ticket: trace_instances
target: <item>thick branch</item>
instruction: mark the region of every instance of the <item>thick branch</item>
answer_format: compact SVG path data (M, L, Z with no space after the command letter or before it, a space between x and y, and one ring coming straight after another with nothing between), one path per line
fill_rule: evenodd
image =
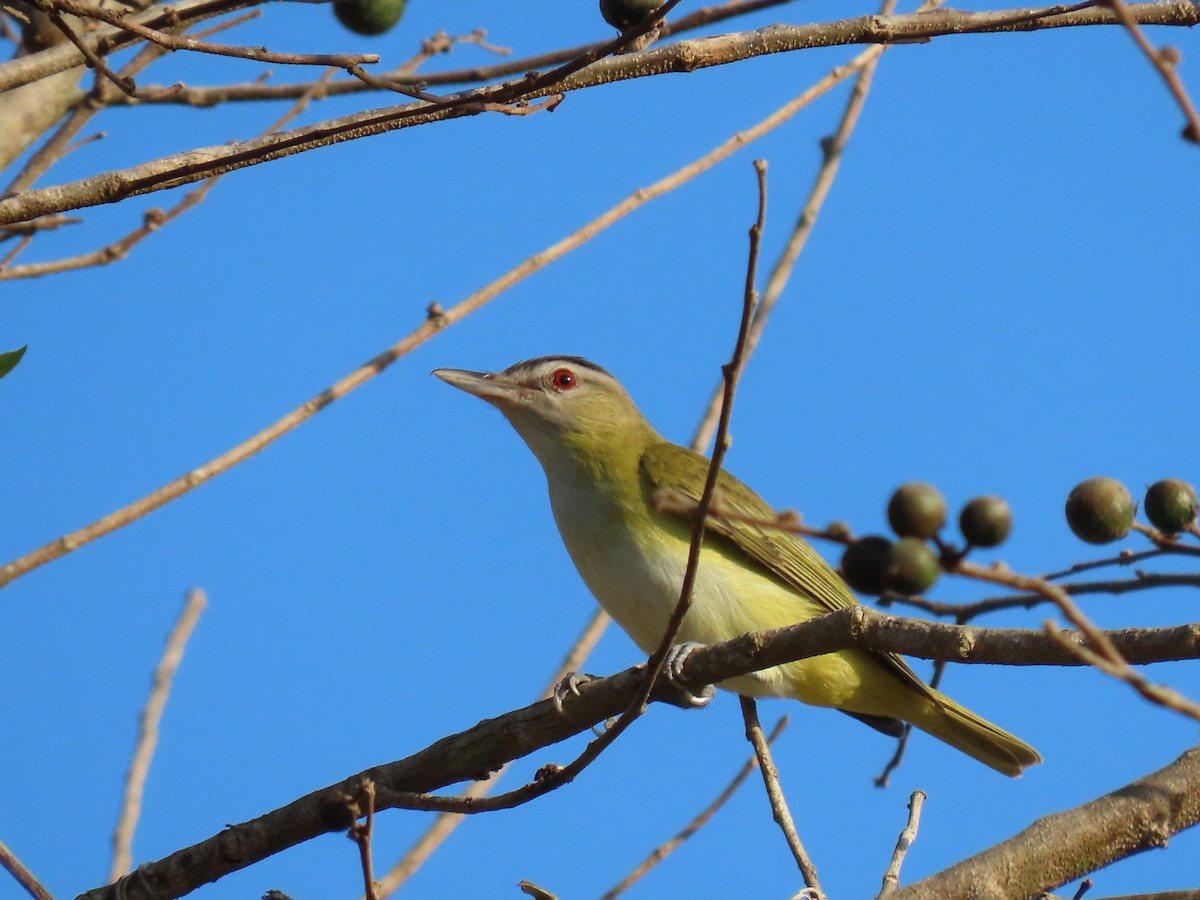
M1170 836L1200 822L1200 747L1195 747L1159 771L1079 807L1045 817L1010 839L890 896L891 900L937 900L948 897L986 897L1031 898L1134 853L1164 846Z
M482 778L502 765L589 729L626 709L643 683L643 665L582 685L579 694L558 712L552 699L505 714L448 737L405 759L379 766L312 793L259 818L236 825L159 861L146 864L120 882L87 892L82 900L168 900L323 833L346 829L362 812L354 805L366 780L377 786L378 794L423 794L458 782ZM973 662L1018 662L1024 664L1080 664L1079 660L1040 632L963 627L901 619L858 606L773 632L748 634L728 642L696 650L685 661L681 675L689 685L712 683L783 662L853 646L863 646ZM1128 659L1146 661L1200 657L1200 624L1173 628L1106 633ZM674 694L669 686L654 699ZM470 802L458 811L472 812Z
M199 149L70 183L26 192L0 200L0 225L23 221L42 215L123 200L128 197L190 183L210 176L348 140L486 111L490 104L517 102L617 81L723 65L760 55L847 44L884 44L923 41L942 35L985 32L1029 31L1058 27L1117 23L1110 9L1058 7L982 12L943 10L892 16L870 16L814 25L777 25L759 30L683 41L643 53L603 59L559 81L524 90L530 79L453 95L436 104L416 103L358 113L262 138ZM1200 22L1200 4L1164 1L1129 6L1130 14L1141 24L1194 25ZM0 90L4 87L5 66L0 66Z

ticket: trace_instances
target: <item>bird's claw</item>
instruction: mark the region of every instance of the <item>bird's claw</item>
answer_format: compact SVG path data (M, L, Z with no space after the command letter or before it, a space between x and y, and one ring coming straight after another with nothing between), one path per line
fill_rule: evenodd
M556 710L561 715L564 711L564 702L568 696L580 696L579 687L594 680L595 676L577 672L569 672L552 687L552 697Z
M698 693L683 683L682 670L687 658L696 650L705 646L695 641L687 641L670 647L665 660L663 671L668 681L677 691L676 697L667 701L681 708L703 708L715 697L715 688L711 685L704 686Z

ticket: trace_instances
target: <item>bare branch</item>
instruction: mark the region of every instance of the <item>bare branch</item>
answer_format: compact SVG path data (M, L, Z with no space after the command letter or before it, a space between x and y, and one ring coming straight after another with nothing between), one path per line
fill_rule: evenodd
M94 522L0 567L0 587L40 566L136 520L247 459L361 384L383 371L395 361L533 273L570 252L638 208L682 185L791 118L804 107L851 75L881 49L874 47L860 54L853 63L834 69L803 93L750 128L736 134L711 151L646 188L639 189L612 208L539 253L531 257L446 310L432 308L424 323L404 338L264 430L198 468L170 482L150 494Z
M461 813L441 813L406 854L378 882L378 897L385 898L396 892L420 867L465 818ZM602 609L597 610L582 633L569 650L540 696L544 698L552 697L556 685L569 673L578 671L599 641L610 619ZM486 778L473 782L460 796L467 799L486 796L508 769L507 762Z
M495 65L413 75L413 60L380 75L394 82L428 86L473 84L487 82L563 63L602 48L608 42L594 42L534 56L516 59ZM310 85L304 83L272 85L247 84L187 87L175 96L162 98L155 102L178 103L205 107L224 102L291 99L301 95ZM672 22L665 23L660 32L661 39L760 10L789 3L794 0L746 0L701 8ZM331 83L328 96L365 92L369 87L350 78ZM481 41L473 41L486 49L496 50ZM455 42L473 40L465 37L449 39ZM440 37L436 34L432 41L437 44ZM424 52L416 60L428 58Z
M0 866L12 875L18 883L35 900L55 900L52 896L20 861L4 843L0 841Z
M817 897L824 896L815 867L804 848L797 832L778 778L778 772L774 764L758 718L756 703L752 697L739 696L747 737L754 748L775 822L779 825L807 887L816 892Z
M906 855L917 835L921 812L926 796L922 790L916 790L911 794L908 806L909 814L906 826L900 834L890 863L884 875L879 898L893 894L898 886L900 870Z
M197 188L188 192L173 206L165 211L153 207L143 214L141 225L115 242L79 256L18 266L10 266L8 257L0 262L0 281L35 277L102 265L125 258L131 249L152 233L202 202L222 176L214 176L204 182ZM300 97L286 113L265 129L268 134L278 130L302 113L323 82L318 80L308 95ZM90 114L77 110L77 115L72 117L47 145L53 144L73 128L80 127ZM126 68L125 72L138 63L143 54L152 57L157 54L147 54L145 49ZM335 69L329 69L324 77L330 77Z
M195 589L188 592L179 616L167 638L161 658L154 672L151 690L139 719L138 735L126 776L122 804L112 839L113 855L109 878L111 882L128 873L132 856L131 850L133 837L141 809L141 801L151 761L157 744L159 725L171 688L174 674L182 660L184 649L206 603L205 591Z
M1200 145L1200 118L1177 72L1180 55L1174 48L1157 49L1151 45L1135 18L1131 14L1128 4L1121 0L1102 0L1113 11L1122 25L1129 31L1135 42L1161 76L1185 116L1185 126L1182 131L1183 139Z
M961 896L1034 897L1141 850L1162 847L1169 837L1200 822L1200 748L1193 748L1164 768L1100 798L1070 810L1041 818L1019 834L947 869L890 895L893 900L934 900Z
M747 358L756 349L771 313L787 285L796 261L804 246L836 176L845 146L853 132L867 95L880 54L876 54L863 63L835 134L823 142L824 159L797 221L769 276L761 301L755 309L746 342ZM698 436L711 432L717 420L722 388L719 384L714 390L698 430ZM693 445L692 449L700 452L708 442L706 438L700 446ZM927 2L922 7L922 11L935 5Z
M419 103L357 113L264 138L199 149L71 183L29 191L0 200L0 226L41 215L123 200L128 197L172 187L342 141L484 112L489 103L508 104L618 81L722 65L761 55L859 43L880 44L920 41L953 34L1020 31L1117 23L1110 10L1081 6L980 12L945 10L889 16L870 16L810 26L778 25L756 31L687 40L645 52L589 63L584 57L552 72L450 96L438 103ZM1140 24L1193 25L1200 22L1200 5L1160 0L1128 7ZM0 66L0 90L5 86L6 66Z
M585 731L630 707L644 683L644 665L581 685L579 698L560 709L549 699L480 723L399 761L369 769L248 822L230 826L204 841L143 866L120 882L86 892L82 900L168 900L320 834L347 829L362 812L357 800L364 778L377 786L376 811L391 807L451 809L471 814L490 807L450 797L435 797L427 792L462 781L479 779L508 762ZM723 643L696 649L683 663L681 675L690 684L714 683L801 658L856 647L973 662L1002 662L1012 664L1080 665L1079 660L1040 632L1011 629L985 629L906 620L857 606L773 632L751 633ZM1128 658L1147 657L1143 661L1200 657L1200 625L1105 634ZM1198 770L1192 800L1200 805L1200 774ZM653 699L674 696L664 687Z

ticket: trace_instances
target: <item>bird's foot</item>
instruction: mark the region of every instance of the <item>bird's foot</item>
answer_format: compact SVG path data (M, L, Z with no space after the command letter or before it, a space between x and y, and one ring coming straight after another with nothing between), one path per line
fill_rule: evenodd
M552 687L552 698L558 713L562 714L564 710L564 702L568 696L580 696L579 687L587 683L596 680L596 676L577 672L569 672Z
M663 670L667 680L677 692L677 696L666 701L681 708L700 708L706 706L715 695L715 688L711 685L706 685L697 693L683 683L682 672L685 661L696 650L705 646L692 640L672 646L668 651Z

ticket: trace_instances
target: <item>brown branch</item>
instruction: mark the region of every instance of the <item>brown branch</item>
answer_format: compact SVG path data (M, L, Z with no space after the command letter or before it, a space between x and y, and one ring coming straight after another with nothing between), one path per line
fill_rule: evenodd
M17 175L2 193L14 193L25 190L68 152L73 139L104 105L94 91L89 103L79 103L85 94L77 89L71 104L74 108L52 136L33 153ZM155 45L147 44L119 71L120 76L131 80L152 62L160 58L166 51ZM204 37L238 25L259 15L259 11L255 10L195 33L197 37ZM156 88L146 88L152 93Z
M10 873L21 887L35 900L55 900L52 896L6 845L0 840L0 867Z
M720 794L686 826L672 838L657 847L631 872L614 887L601 896L601 900L614 900L663 861L680 846L708 823L712 818L737 791L747 778L758 766L758 756L752 755ZM785 715L780 718L766 739L767 746L773 745L788 725L789 717Z
M144 10L122 18L122 27L106 25L80 36L91 52L106 55L142 40L127 29L131 23L159 30L192 25L197 22L259 4L263 0L179 0L168 5L154 5ZM87 59L77 46L63 43L39 52L0 63L0 92L37 81L50 75L84 65Z
M1184 139L1200 145L1200 118L1176 70L1181 58L1177 50L1170 48L1157 49L1153 47L1135 19L1131 14L1128 4L1121 0L1102 0L1115 14L1121 23L1129 32L1140 49L1162 77L1169 91L1184 114L1186 124L1181 133Z
M730 361L722 366L723 390L713 449L701 494L693 512L689 549L679 598L657 648L647 663L649 671L645 686L643 700L649 697L655 682L663 670L675 638L692 603L692 596L709 510L712 504L724 456L729 447L728 430L732 412L732 404L737 385L746 360L746 344L750 323L757 300L756 281L758 259L766 207L766 163L757 159L754 164L758 189L758 214L749 231L749 252L738 331Z
M126 776L121 807L112 837L112 860L109 876L110 883L130 872L132 842L140 812L145 783L156 746L160 721L170 692L174 675L182 659L185 647L206 603L206 596L202 590L195 589L188 592L178 619L168 635L161 658L154 672L151 691L139 716L138 734Z
M168 900L323 833L346 830L362 812L356 801L363 779L370 779L377 787L376 812L393 806L418 807L431 797L434 807L469 813L481 811L482 806L453 798L432 797L425 793L461 781L479 779L508 762L585 731L630 707L644 683L644 665L581 685L580 696L559 710L551 699L503 715L446 738L405 759L369 769L248 822L230 826L201 842L143 866L120 882L86 892L82 900ZM1080 665L1078 659L1040 632L953 626L887 616L864 607L855 607L772 632L746 634L730 641L697 649L683 662L681 676L690 684L714 683L801 658L857 647L960 661ZM1200 625L1105 634L1128 658L1149 661L1200 657ZM661 684L653 699L675 696ZM1193 792L1200 803L1200 787Z
M143 214L142 225L111 244L78 256L11 267L7 258L0 262L0 281L37 277L107 264L125 258L133 247L163 226L191 209L203 201L222 176L215 176L208 179L197 188L186 193L180 201L165 211L154 207ZM300 115L323 83L319 79L310 94L300 98L286 113L265 129L264 134L275 132ZM334 70L330 68L324 77L329 77Z
M1127 549L1123 549L1114 556L1100 559L1076 563L1065 569L1059 570L1041 575L1045 579L1051 581L1059 580L1089 570L1111 566L1127 566L1151 558L1163 555L1168 551L1156 549L1137 552Z
M74 30L59 11L48 7L45 11L50 21L84 56L87 66L112 83L124 93L132 98L140 100L157 95L155 91L139 91L133 80L122 76L113 71L107 64ZM167 88L166 91L173 92L176 88Z
M106 23L170 50L185 50L275 64L333 67L349 71L358 65L379 63L379 54L305 54L273 52L264 47L248 47L214 43L149 27L124 14L100 7L68 0L27 0L41 8L53 17L58 11ZM91 48L80 47L85 57Z
M441 813L404 856L379 880L377 893L380 898L385 898L396 892L420 867L465 818L461 813ZM609 621L607 614L599 608L565 656L540 698L553 697L554 689L567 674L578 671L601 637ZM460 796L468 799L486 796L508 769L508 762L485 778L472 783Z
M916 790L911 794L908 806L909 814L905 828L900 833L892 858L883 878L881 890L879 896L880 898L893 894L898 887L900 870L907 853L917 836L921 812L926 795L922 790Z
M1061 635L1053 623L1046 621L1044 628L1048 635L1083 661L1110 675L1126 682L1147 700L1200 721L1200 706L1172 689L1151 683L1132 668L1116 646L1082 611L1059 586L1039 578L1025 576L997 567L986 568L960 560L951 571L981 580L1007 585L1041 594L1055 603L1066 617L1086 639L1086 644L1072 643Z
M1034 897L1137 852L1163 846L1169 837L1200 822L1200 748L1191 749L1165 768L1079 807L1041 818L1012 838L889 896L893 900L940 900L947 897Z
M492 81L563 63L604 47L608 41L585 44L488 66L459 69L413 76L412 60L380 75L396 83L429 86L465 85ZM305 83L275 85L238 84L234 85L186 87L175 96L163 98L155 102L185 104L206 107L225 102L294 99L309 86ZM790 3L794 0L750 0L701 8L670 23L665 23L660 32L660 40L763 9ZM364 92L369 88L351 78L330 83L329 96ZM467 41L471 38L454 38L455 41ZM480 41L480 46L497 51Z
M873 47L859 55L851 64L834 69L803 93L750 128L736 134L706 154L647 187L638 190L612 208L539 253L532 256L447 310L432 311L424 323L410 334L264 430L198 468L174 480L133 503L0 567L0 587L44 564L58 558L95 539L123 527L248 458L335 401L367 381L444 328L465 317L523 279L570 252L639 207L667 193L710 168L784 122L850 75L866 60L881 51Z
M554 72L454 95L437 104L410 104L348 115L270 137L195 150L62 185L28 191L0 201L0 226L41 215L123 200L128 197L190 183L210 176L348 140L484 112L488 103L511 103L613 82L727 64L761 55L859 43L882 44L919 41L952 34L1032 30L1116 23L1110 9L1051 7L1042 9L976 13L950 10L887 16L870 16L810 26L777 25L758 31L687 40L641 53L589 63L582 58ZM1131 13L1143 24L1193 25L1200 22L1200 6L1167 0L1130 6ZM0 89L3 85L4 68L0 66ZM620 40L606 46L617 48Z
M467 807L460 798L447 798L403 792L380 791L380 796L391 806L444 811L483 812L512 808L529 802L568 784L590 765L645 712L667 660L683 619L690 607L704 533L708 507L712 501L724 449L728 446L727 433L733 395L744 358L744 341L755 299L753 284L766 201L765 164L755 160L759 193L758 216L750 231L750 252L740 325L731 360L721 368L726 381L725 401L718 427L715 450L709 464L708 475L694 516L689 550L678 601L657 647L647 662L645 676L637 694L617 719L567 765L550 764L538 770L533 781L506 793L487 798L473 799ZM622 41L632 41L654 25L652 17L622 35ZM656 15L665 15L679 0L668 0ZM555 706L561 713L563 706L556 699ZM676 696L680 689L671 685Z
M360 796L357 801L365 812L364 822L355 822L348 831L348 837L355 842L359 850L361 868L364 881L364 900L380 900L373 874L372 845L376 793L374 783L365 779L360 788Z
M1052 601L1042 594L1029 592L987 598L967 603L947 603L914 596L889 595L880 599L880 606L903 605L912 607L934 615L951 617L961 622L970 621L984 614L1006 609L1024 608L1031 609L1038 605ZM1193 573L1187 574L1155 573L1136 571L1133 579L1060 584L1061 589L1070 596L1097 594L1120 595L1126 593L1164 587L1200 587L1200 574Z
M760 302L755 310L746 343L748 357L756 349L771 313L788 283L796 261L804 246L836 176L845 146L853 132L867 95L880 54L876 53L863 64L834 135L822 142L824 158L796 224L770 273ZM715 427L723 387L718 385L711 396L698 433L703 434ZM702 446L692 446L698 453L707 443L707 439ZM934 3L924 3L921 10L932 7ZM884 9L884 15L891 12L891 4Z
M807 887L818 897L824 896L815 866L807 854L797 832L779 781L778 772L773 762L768 743L765 739L758 717L756 704L753 698L746 696L738 696L745 725L746 736L754 748L774 819L783 834Z

